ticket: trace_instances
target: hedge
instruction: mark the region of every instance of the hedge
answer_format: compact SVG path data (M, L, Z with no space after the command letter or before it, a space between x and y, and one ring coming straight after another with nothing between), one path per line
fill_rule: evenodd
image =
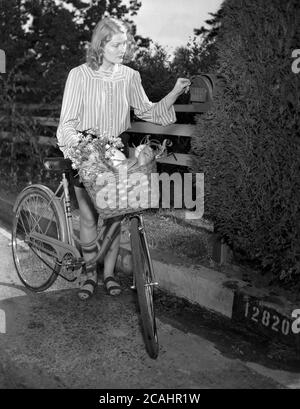
M279 0L227 0L223 3L224 15L217 40L218 64L218 73L223 79L223 86L215 96L213 110L197 119L197 132L192 141L192 149L196 157L192 170L196 172L203 171L205 175L205 215L213 220L217 230L233 248L248 259L259 263L262 272L271 271L279 278L288 277L295 278L300 272L300 128L299 122L300 98L300 74L295 74L292 70L292 51L300 47L300 4L298 0L283 1Z

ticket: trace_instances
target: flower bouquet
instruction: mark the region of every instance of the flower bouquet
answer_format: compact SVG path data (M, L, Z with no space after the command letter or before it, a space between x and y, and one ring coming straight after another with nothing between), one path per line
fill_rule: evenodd
M100 135L97 130L93 129L78 132L79 139L78 143L67 150L66 155L72 162L72 167L78 170L78 174L94 204L99 214L103 219L151 207L158 207L159 196L158 187L158 183L155 182L156 186L152 189L153 178L157 178L155 157L150 148L147 144L141 149L136 148L135 157L127 160L125 156L121 151L124 146L120 137L111 137Z
M79 175L81 180L95 178L99 172L104 172L113 171L116 166L126 160L125 155L121 152L124 146L120 137L111 137L100 135L97 129L89 129L84 131L77 131L77 135L79 139L78 143L67 150L66 155L72 162L72 168L78 170Z

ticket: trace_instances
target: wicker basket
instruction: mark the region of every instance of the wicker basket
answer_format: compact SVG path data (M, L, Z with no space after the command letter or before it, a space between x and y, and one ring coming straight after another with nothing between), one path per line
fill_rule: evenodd
M92 178L86 178L83 172L79 171L80 177L97 211L102 219L105 219L151 208L158 208L159 204L159 190L158 177L156 165L155 159L145 165L139 166L138 164L130 165L130 160L123 165L112 170L102 171Z

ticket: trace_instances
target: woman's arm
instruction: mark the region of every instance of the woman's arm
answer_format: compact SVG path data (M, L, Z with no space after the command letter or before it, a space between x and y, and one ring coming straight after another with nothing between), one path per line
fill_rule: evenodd
M130 87L130 105L134 108L134 112L136 116L143 120L166 126L176 121L176 117L174 108L172 104L169 103L173 101L174 96L166 97L160 101L156 103L150 102L142 86L140 74L135 70L131 82Z
M170 109L171 107L176 101L181 94L188 91L191 84L191 83L189 79L182 78L178 78L176 83L172 91L165 97L166 103L167 108Z
M150 102L145 92L141 83L141 78L139 73L135 70L133 78L131 92L131 105L134 109L135 114L141 119L163 125L168 125L176 121L175 111L173 106L178 97L184 92L188 91L190 84L190 80L182 78L178 79L172 91L168 94L160 101L156 103Z
M68 158L68 148L78 143L77 128L80 121L80 112L82 107L83 95L83 81L82 74L78 68L73 68L70 72L67 79L64 91L62 106L59 124L57 131L58 144L65 157Z

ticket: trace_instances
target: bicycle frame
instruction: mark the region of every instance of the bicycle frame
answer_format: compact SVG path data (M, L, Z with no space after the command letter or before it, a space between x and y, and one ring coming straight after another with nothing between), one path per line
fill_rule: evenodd
M26 236L25 241L33 250L35 248L45 253L56 257L59 265L65 264L69 268L74 271L78 270L85 265L89 265L98 262L102 262L112 243L120 232L120 221L114 221L105 235L100 245L101 236L102 237L107 226L104 225L99 232L94 240L88 243L82 243L76 236L74 232L71 209L69 187L69 183L65 173L62 173L62 178L49 204L54 200L59 200L63 210L64 221L66 233L66 241L64 242L47 235L38 233L34 230L39 221L46 215L40 214L32 228L30 233ZM84 249L89 249L97 247L97 253L95 257L88 262L84 260L76 246L76 241ZM141 214L133 213L140 217L140 223L143 223ZM74 281L69 279L59 273L58 274L68 281ZM52 222L50 219L47 230ZM69 257L68 261L63 261ZM46 249L44 243L48 246ZM70 254L72 258L70 261Z

